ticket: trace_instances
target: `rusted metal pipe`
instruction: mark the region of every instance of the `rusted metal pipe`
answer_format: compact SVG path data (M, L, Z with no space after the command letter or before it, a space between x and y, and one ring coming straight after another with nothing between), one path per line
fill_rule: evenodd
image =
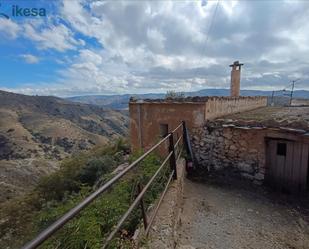
M32 249L36 248L40 245L47 239L51 236L63 226L70 220L73 218L100 195L108 189L116 182L121 178L129 171L133 168L146 157L171 136L171 134L169 134L150 149L144 154L136 160L125 169L110 180L76 206L43 231L35 238L23 247L21 249Z
M146 230L145 232L146 236L149 234L149 231L156 215L161 204L166 193L168 189L168 187L172 179L173 179L174 171L172 171L169 177L168 181L162 194L161 195L157 205L153 213L153 214L150 219Z
M176 142L174 146L175 150L177 146L181 140L183 136L181 135L177 141Z
M102 249L105 249L108 245L115 235L119 230L125 221L131 213L141 200L143 196L162 169L165 165L168 160L172 155L172 152L169 153L169 154L156 172L142 190L139 194L126 212L122 217L117 224L115 228L110 234L106 240L104 245L103 245Z
M182 146L177 157L176 162L176 164L179 159L182 153L183 149L183 148Z
M141 200L146 191L167 161L170 159L170 163L173 163L172 172L165 190L164 189L163 195L164 195L171 180L172 175L176 180L177 176L176 168L175 149L178 145L182 137L179 138L174 147L173 140L173 133L177 131L182 125L185 131L186 130L184 121L182 123L175 128L172 133L170 133L161 140L140 157L132 163L125 169L119 173L106 183L90 195L80 203L39 234L38 236L21 248L24 249L32 249L36 248L42 244L46 240L77 215L86 207L103 193L107 190L120 179L129 171L135 167L145 158L169 138L170 144L170 152L158 170L155 174L140 193L121 220L118 222L119 228L114 230L110 235L104 246L104 248L113 237L119 229L127 217ZM188 134L183 131L187 136L182 136L186 142L187 138ZM179 158L181 153L177 156L177 161ZM149 223L147 227L149 231ZM155 218L153 216L152 220Z
M184 125L181 123L170 133L174 133L182 126Z
M170 160L170 165L171 171L174 171L174 178L176 181L177 177L176 160L174 144L173 139L173 133L170 133L171 136L169 138L169 152L173 154L171 155Z
M143 198L141 198L140 203L140 204L142 215L144 226L145 230L146 229L148 225L147 220L147 216L145 211ZM137 187L138 187L138 194L140 194L142 190L141 184L139 183Z

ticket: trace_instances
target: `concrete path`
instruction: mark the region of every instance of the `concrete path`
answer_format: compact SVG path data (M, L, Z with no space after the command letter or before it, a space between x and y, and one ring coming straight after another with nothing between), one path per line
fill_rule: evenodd
M278 203L259 191L250 191L243 188L232 188L228 186L224 187L214 184L198 183L185 179L184 188L184 200L182 210L176 231L176 248L189 249L239 249L243 248L258 249L302 249L309 248L309 227L303 215L296 209L283 204Z

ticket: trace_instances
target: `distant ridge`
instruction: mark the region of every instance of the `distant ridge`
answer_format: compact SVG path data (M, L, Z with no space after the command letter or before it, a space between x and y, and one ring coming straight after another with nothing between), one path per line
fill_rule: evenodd
M59 165L60 160L74 153L78 153L83 150L87 150L97 146L103 145L120 137L127 135L128 127L128 116L120 111L110 110L98 106L81 103L76 103L60 98L49 96L30 96L2 91L0 91L0 197L0 201L11 198L25 191L30 187L34 185L39 178L55 170Z
M0 115L1 119L0 126L0 135L12 142L16 142L13 151L0 150L0 159L14 159L14 157L25 158L36 153L29 151L22 153L15 153L19 140L23 141L24 145L17 151L21 152L25 150L27 144L29 144L31 149L35 148L32 143L49 146L49 151L54 147L58 147L69 153L80 149L93 147L93 145L105 143L117 137L127 135L128 117L121 112L103 108L99 106L73 102L61 98L49 96L30 96L0 91Z
M134 97L139 99L143 99L147 98L149 99L164 98L166 94L162 93L149 93L147 94L135 94L113 95L96 95L78 96L67 98L72 101L77 102L91 104L109 108L114 109L128 109L128 104L130 97ZM185 96L229 96L231 90L227 89L204 89L199 91L189 92L184 92ZM273 91L252 90L241 90L241 96L271 96ZM309 98L309 91L303 90L295 90L293 96L296 98ZM286 96L290 92L276 91L274 96Z

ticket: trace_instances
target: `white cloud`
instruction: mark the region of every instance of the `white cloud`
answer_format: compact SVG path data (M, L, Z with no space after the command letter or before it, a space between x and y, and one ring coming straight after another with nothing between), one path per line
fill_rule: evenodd
M59 16L52 16L45 19L35 19L23 20L23 22L15 20L0 18L0 33L2 37L14 40L18 38L25 38L30 40L34 42L37 46L37 48L44 50L51 49L63 52L67 50L72 50L77 49L86 45L84 40L75 38L75 33L67 26L59 22Z
M75 49L79 45L84 45L84 41L74 39L74 35L72 31L64 25L62 24L55 25L51 24L47 27L41 29L41 26L36 23L27 23L23 25L24 31L24 36L38 43L38 47L41 49L52 49L60 51L66 51L64 50Z
M10 39L15 39L19 35L21 28L14 22L9 19L0 18L0 32L1 36L6 37Z
M29 64L35 64L39 63L40 59L37 57L33 55L29 54L23 54L19 56L23 59L24 59L25 62Z
M60 81L43 88L53 93L58 91L60 95L91 93L114 93L164 91L171 89L182 91L213 87L229 87L230 64L236 60L244 61L242 87L262 89L270 86L274 89L282 88L295 74L305 79L309 78L308 62L309 52L309 28L307 20L309 13L309 2L285 1L279 4L273 1L220 1L216 17L212 20L216 6L217 1L166 1L162 2L152 1L129 1L63 0L58 10L63 22L31 23L24 23L25 36L36 43L40 49L51 49L63 52L74 49L75 55L65 60L67 67L61 71ZM101 47L75 38L78 33L98 43ZM297 86L308 89L308 84L304 81ZM213 26L209 33L210 22ZM63 61L58 58L59 64Z

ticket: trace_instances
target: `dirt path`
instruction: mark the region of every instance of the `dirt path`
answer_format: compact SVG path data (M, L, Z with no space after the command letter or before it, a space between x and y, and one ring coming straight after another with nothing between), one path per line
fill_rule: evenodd
M208 249L212 248L219 249L237 249L241 248L268 249L300 249L309 248L309 227L303 215L296 209L284 204L281 204L258 192L247 191L239 188L221 187L218 185L197 183L186 179L184 190L184 204L177 232L177 239L176 248L189 249Z

